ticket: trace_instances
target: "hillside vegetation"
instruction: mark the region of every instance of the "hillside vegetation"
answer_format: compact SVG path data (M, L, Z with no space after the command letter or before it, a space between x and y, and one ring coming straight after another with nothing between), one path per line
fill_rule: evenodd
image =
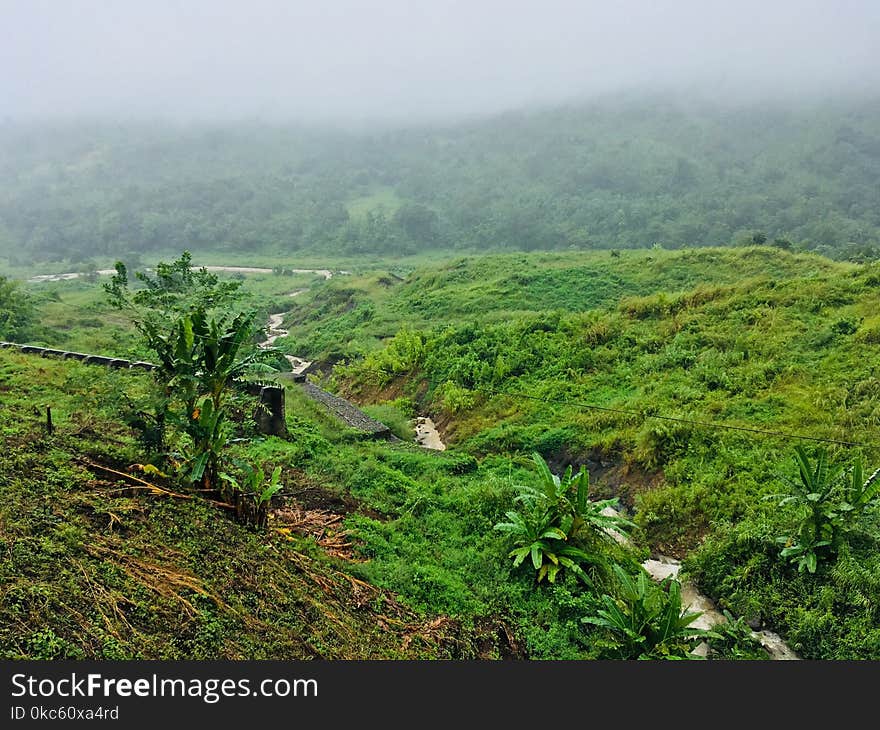
M407 323L391 340L335 373L342 390L367 402L408 399L433 416L450 442L480 459L538 451L556 466L587 464L607 494L618 494L634 512L640 543L660 552L681 556L714 597L737 614L767 617L809 654L875 656L880 638L875 628L878 573L876 532L869 531L849 545L836 563L813 576L804 575L780 562L778 541L797 512L764 498L784 491L797 474L790 434L860 444L801 442L811 454L828 447L833 460L848 466L861 453L876 466L879 381L875 363L880 340L876 313L880 295L880 270L754 248L730 251L624 254L589 266L562 256L551 261L521 260L515 286L504 266L516 269L517 259L469 260L420 271L371 300L369 284L363 284L361 311L376 310L359 328L349 319L349 343L369 343L374 321ZM766 433L712 427L717 423ZM683 420L653 419L654 414Z
M133 430L121 424L128 398L137 399L138 376L0 351L4 497L0 521L5 546L2 644L6 656L232 656L612 658L680 656L690 646L681 638L628 648L602 618L609 605L636 613L661 596L633 600L638 562L655 553L684 558L685 570L724 610L775 629L805 658L880 658L877 597L880 593L880 522L873 502L857 513L843 487L829 490L811 564L781 553L804 545L811 517L790 498L800 480L794 445L801 444L811 464L825 448L831 462L850 468L861 454L867 475L880 463L877 428L880 268L754 246L734 249L508 254L405 267L393 260L313 283L308 292L290 299L285 276L261 275L245 281L260 308L284 312L290 335L277 343L284 351L318 359L317 379L394 425L404 441L370 441L338 424L291 384L287 392L288 438L257 436L240 421L229 453L267 468L281 466L284 490L273 502L268 532L239 526L220 505L132 467L147 458ZM544 460L555 474L587 467L590 499L616 498L635 525L627 548L593 527L572 536L587 558L583 579L569 564L549 583L549 560L586 513L561 499L547 510L543 547L515 563L517 520L538 503ZM97 284L79 281L29 287L31 303L38 311L58 311L58 298L75 304L62 337L88 351L90 332L78 315L113 318ZM450 449L441 454L407 443L406 418L431 415ZM709 639L714 656L757 657L740 622ZM189 499L137 487L136 476ZM56 431L44 430L46 405L52 405ZM675 606L669 585L659 589L665 606ZM49 342L58 331L43 323L40 338ZM798 441L790 433L827 441Z
M760 241L815 250L841 258L871 258L880 242L877 190L880 185L880 108L877 101L836 99L793 107L726 105L690 100L607 97L583 105L511 113L445 126L349 131L263 124L207 125L67 123L0 126L0 253L12 264L64 260L77 264L125 258L133 264L160 251L221 251L236 255L405 255L438 250L492 251L703 246Z

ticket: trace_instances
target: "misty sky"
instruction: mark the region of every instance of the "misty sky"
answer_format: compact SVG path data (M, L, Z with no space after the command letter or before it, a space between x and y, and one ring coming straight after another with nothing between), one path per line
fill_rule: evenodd
M832 92L844 89L877 90L880 73L880 0L740 0L731 3L708 0L626 0L605 2L565 0L373 0L0 0L0 119L93 115L236 119L253 117L351 120L446 117L494 111L536 102L553 102L621 89L707 89L717 93L770 95Z

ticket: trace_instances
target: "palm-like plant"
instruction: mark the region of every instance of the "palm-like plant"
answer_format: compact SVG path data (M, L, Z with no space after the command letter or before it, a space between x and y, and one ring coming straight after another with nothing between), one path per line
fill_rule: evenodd
M618 584L618 598L607 595L601 596L605 608L597 610L596 615L583 618L583 622L605 628L615 640L615 651L620 659L653 659L657 658L678 659L692 657L691 652L696 641L717 635L711 632L690 626L702 613L688 611L682 608L680 584L669 576L659 585L654 584L643 569L634 579L620 566L616 564L612 567Z
M523 505L522 511L513 510L506 512L507 521L496 524L494 528L513 537L515 546L509 554L517 568L530 556L539 583L545 579L552 583L563 568L569 569L587 583L592 582L581 566L585 564L598 564L600 560L583 549L581 542L591 532L608 539L612 530L624 535L631 522L615 514L602 514L606 508L616 506L618 500L612 499L593 502L589 498L589 476L583 466L575 476L570 465L561 478L553 474L540 454L534 453L532 458L536 466L539 479L537 486L520 485L515 500Z
M240 464L243 473L240 480L222 471L218 476L230 486L231 494L228 498L235 502L237 514L242 521L251 523L259 527L265 527L268 519L268 507L271 499L283 486L280 481L281 467L277 465L267 481L263 468L259 467L254 468L246 464Z
M495 529L509 534L514 540L517 546L509 554L513 559L513 567L518 567L528 556L537 573L537 579L539 583L545 578L551 583L555 582L557 575L562 568L568 568L590 585L592 581L579 564L594 562L592 556L576 547L566 544L567 536L563 530L553 525L547 513L536 510L528 510L524 514L514 511L505 512L509 521L496 524Z
M584 531L591 531L608 539L614 531L626 538L628 529L634 526L632 522L614 513L605 513L607 508L617 509L618 498L593 501L589 499L589 475L583 465L575 475L570 464L561 477L553 474L541 454L533 453L532 459L536 466L540 482L537 488L525 485L519 488L518 500L531 506L546 509L568 538L576 537Z
M768 495L768 499L779 499L779 506L791 505L799 509L804 516L794 534L776 538L784 546L780 555L797 563L799 571L815 572L821 559L834 553L847 532L854 528L864 512L877 504L880 493L880 470L875 471L865 480L861 457L857 458L850 470L829 466L827 452L820 449L813 464L802 446L797 446L794 451L799 480L790 484L790 491L785 494Z
M796 540L791 537L779 538L786 543L780 555L797 561L799 571L815 572L820 555L827 549L832 549L837 541L837 524L839 514L836 509L835 491L836 481L840 474L839 470L832 471L829 467L827 453L824 449L819 451L815 465L811 464L808 455L802 446L796 446L795 459L798 467L799 481L791 484L793 490L779 501L780 506L792 504L805 509L806 515L799 527Z
M240 355L243 345L250 341L255 331L253 314L241 313L230 319L226 317L213 318L201 307L180 317L165 334L153 322L145 325L151 336L151 342L159 360L159 375L167 395L183 403L181 426L191 442L191 456L187 460L189 481L201 481L207 489L216 486L221 452L226 443L226 396L230 383L269 358L268 350L256 350L244 356Z
M864 476L864 470L861 457L858 456L849 472L843 476L842 495L843 500L839 505L839 511L843 517L854 517L858 516L870 507L875 506L880 498L880 468L876 469L866 480ZM852 520L844 520L844 527L851 524Z

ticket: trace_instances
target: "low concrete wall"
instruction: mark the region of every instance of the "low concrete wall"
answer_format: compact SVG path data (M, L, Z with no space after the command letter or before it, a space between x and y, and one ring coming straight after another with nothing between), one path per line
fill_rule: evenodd
M235 383L251 394L259 397L261 403L255 414L255 420L259 431L264 434L283 436L287 434L285 415L284 387L248 382ZM25 354L36 354L45 357L59 357L65 359L75 359L86 364L99 365L116 369L133 369L149 371L155 370L157 366L153 363L116 358L86 353L81 353L0 341L0 348L16 349Z
M329 393L305 380L305 374L281 374L286 379L298 383L309 398L321 404L348 426L373 437L386 438L392 437L388 427L370 417L349 401ZM234 384L250 394L258 397L260 402L254 415L257 428L263 434L281 436L287 436L285 412L285 390L283 386L243 381ZM56 357L79 360L86 364L98 365L118 369L131 369L151 371L157 368L155 364L143 361L133 361L86 353L80 353L0 341L0 348L14 348L25 354L36 354L46 357Z

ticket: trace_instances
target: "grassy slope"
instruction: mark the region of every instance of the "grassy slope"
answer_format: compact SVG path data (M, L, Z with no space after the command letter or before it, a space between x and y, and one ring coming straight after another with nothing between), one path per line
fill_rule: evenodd
M372 350L404 326L417 330L466 321L483 325L501 323L520 316L550 311L579 312L616 306L623 297L649 294L660 291L681 292L702 284L728 284L754 277L812 276L847 270L817 256L781 254L773 249L715 249L675 252L649 250L625 251L616 259L608 251L501 255L462 258L441 263L410 261L405 267L389 261L383 269L378 262L359 275L338 278L300 299L300 306L288 320L297 349L310 356L361 355Z
M407 609L388 593L352 576L353 563L327 553L316 534L257 533L237 525L220 509L201 501L162 497L145 490L127 490L113 475L89 463L124 471L140 456L127 427L118 424L115 403L118 390L137 391L139 377L68 362L38 359L0 350L0 422L4 446L0 455L0 594L0 654L5 658L344 658L436 658L474 655L473 636L453 620ZM310 480L292 469L284 476L289 489L309 490ZM42 422L42 406L52 404L56 433L47 435ZM270 438L262 448L284 452L286 443Z
M668 469L697 453L705 459L717 445L729 443L738 452L759 447L783 448L783 442L568 407L553 401L571 400L647 413L652 412L851 440L871 440L873 423L870 393L877 322L873 317L880 295L872 269L835 263L813 256L792 256L764 248L676 253L654 252L624 260L595 261L589 275L584 263L557 256L549 266L503 258L492 280L485 259L422 272L375 300L376 317L361 328L369 333L376 318L424 331L416 379L428 407L447 424L447 435L481 453L534 447L538 432L568 426L571 455L602 447L648 469ZM390 378L372 370L394 370L381 351L367 359L348 388L367 397ZM448 381L465 390L473 407L455 407L443 393ZM509 399L491 394L498 389L537 397L537 401ZM522 281L502 296L490 293L500 282ZM431 318L420 314L426 300L434 302ZM350 328L349 339L361 342L363 331ZM333 328L333 323L315 317L316 327Z
M813 256L792 256L763 248L672 253L656 252L595 265L595 275L574 276L581 264L559 257L538 269L536 260L519 261L520 288L507 292L498 282L510 280L515 258L504 257L495 269L484 260L420 272L376 301L376 317L422 322L421 347L385 349L354 366L342 380L343 389L368 402L409 394L433 415L453 443L475 455L520 454L536 448L557 464L588 463L599 472L613 462L604 482L636 507L641 542L661 551L687 556L709 535L714 535L690 565L712 594L739 613L762 612L809 656L877 656L879 649L874 596L880 573L874 538L858 540L849 558L811 579L778 564L775 537L790 529L795 516L760 499L784 486L783 477L794 478L791 440L590 410L557 401L579 401L646 414L655 413L860 442L870 465L879 463L876 353L880 342L880 272L873 266L838 265ZM855 453L851 447L830 446L833 457L846 463ZM762 557L758 568L745 553L743 539ZM527 394L532 400L492 394L498 390ZM349 336L353 342L365 341L356 329ZM748 535L738 542L733 524Z
M791 474L790 441L587 411L549 401L558 398L855 440L877 442L875 351L880 344L880 273L872 267L835 264L815 256L795 256L765 249L603 254L505 256L425 266L404 282L379 283L393 263L376 273L332 280L297 299L290 321L298 338L319 353L331 349L373 352L363 368L349 371L342 385L366 403L405 398L432 412L456 448L441 457L404 444L358 443L292 394L293 443L271 440L249 447L250 457L281 464L327 498L313 507L356 502L345 523L356 534L359 555L370 559L352 569L357 577L396 592L412 610L448 613L465 626L495 635L495 644L516 645L536 658L589 656L590 637L579 620L590 608L590 598L570 585L534 592L523 572L511 572L492 525L510 504L510 482L525 479L521 456L534 447L558 464L588 460L602 491L618 491L636 507L642 544L684 555L711 536L687 563L709 593L739 614L761 613L809 657L880 656L875 599L880 572L875 541L865 538L832 568L811 579L779 564L775 539L792 517L758 498L780 488L780 472ZM414 369L376 377L373 368L388 369L388 353L376 349L403 324L425 331ZM525 392L539 401L488 395L490 389ZM869 447L868 464L877 464L878 452ZM842 448L833 450L840 459L850 455Z
M500 657L583 658L592 655L594 637L579 620L596 609L595 598L570 578L550 590L535 590L532 570L511 568L507 542L491 529L512 502L511 480L528 479L526 464L489 459L480 465L467 454L428 452L410 444L367 441L343 428L293 387L288 394L289 439L267 438L237 443L233 454L267 466L282 465L286 496L265 534L244 529L213 505L135 490L102 467L139 475L130 465L144 458L127 427L118 424L120 391L135 398L142 376L0 350L0 420L5 446L0 459L0 563L0 653L7 658L496 658ZM45 404L52 404L56 433L47 436L42 421ZM608 544L622 562L635 565L614 543ZM150 482L180 491L157 476Z

